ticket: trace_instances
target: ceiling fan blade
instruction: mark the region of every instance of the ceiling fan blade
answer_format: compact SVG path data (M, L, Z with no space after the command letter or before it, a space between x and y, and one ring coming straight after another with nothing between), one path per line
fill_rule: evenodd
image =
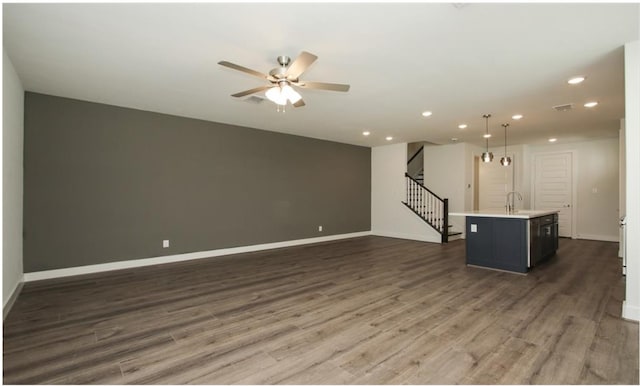
M305 106L305 101L304 103L303 99L300 99L300 100L292 105L295 107L300 107Z
M292 63L288 68L286 72L286 76L290 79L297 79L311 64L317 60L317 56L303 50L300 54Z
M327 83L321 82L311 82L303 81L305 82L293 83L297 86L304 88L314 89L327 90L333 91L346 92L350 89L350 85L344 84Z
M254 76L264 79L269 79L269 75L247 68L230 62L224 61L219 61L218 64L232 69L247 73Z
M241 97L255 93L266 90L275 86L270 85L268 86L262 86L247 90L234 94L230 96L237 97Z

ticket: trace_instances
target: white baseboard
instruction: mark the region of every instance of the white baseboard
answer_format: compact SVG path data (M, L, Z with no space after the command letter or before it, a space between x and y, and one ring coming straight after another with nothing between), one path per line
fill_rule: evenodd
M379 236L404 239L419 241L438 243L441 243L441 239L439 237L435 238L427 235L418 235L402 233L380 230L372 231L371 232L372 235Z
M11 294L3 306L3 320L4 320L13 306L21 291L23 287L24 283L24 274L23 277L16 284Z
M618 242L620 241L619 236L614 236L596 235L584 234L580 234L575 238L577 239L592 240L597 241Z
M636 321L640 321L640 307L627 304L626 301L623 301L622 312L622 318Z
M204 251L164 256L131 260L100 264L43 271L24 273L24 281L27 282L57 278L109 271L153 265L185 261L213 257L259 251L294 246L365 236L371 235L370 231L352 233L302 239L271 243Z

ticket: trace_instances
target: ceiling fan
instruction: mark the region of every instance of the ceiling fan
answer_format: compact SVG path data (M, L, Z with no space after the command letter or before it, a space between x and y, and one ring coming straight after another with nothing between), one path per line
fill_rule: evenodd
M292 62L289 56L278 56L277 59L279 66L271 70L268 75L227 61L221 61L217 64L236 70L241 71L260 78L268 80L270 84L243 91L231 95L238 98L263 91L268 99L279 105L284 106L289 102L295 107L300 107L306 105L299 93L294 90L291 86L304 88L345 92L349 90L350 86L345 84L339 84L331 83L302 81L299 78L310 65L317 60L317 56L303 50L298 57Z

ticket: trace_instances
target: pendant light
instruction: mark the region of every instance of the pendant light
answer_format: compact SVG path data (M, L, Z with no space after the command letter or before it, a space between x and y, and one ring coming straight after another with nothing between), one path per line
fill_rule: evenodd
M504 127L504 131L505 133L504 137L505 139L505 143L504 147L505 147L504 155L501 159L500 161L501 165L505 166L509 166L511 163L511 159L507 154L507 128L510 124L506 123L501 125Z
M491 118L491 114L484 114L483 117L486 121L486 132L484 136L485 139L486 137L486 151L482 153L481 158L483 162L487 163L492 162L493 158L494 157L492 152L489 152L488 140L490 136L488 129L488 120L490 116Z

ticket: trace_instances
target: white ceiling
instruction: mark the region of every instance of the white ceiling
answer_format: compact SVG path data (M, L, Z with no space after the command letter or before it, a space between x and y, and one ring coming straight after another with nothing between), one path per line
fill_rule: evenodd
M189 3L69 4L3 4L4 45L26 90L61 96L367 146L384 145L387 134L394 137L393 142L427 141L440 144L450 142L451 137L484 146L484 113L491 113L490 130L494 135L491 146L503 144L502 122L510 122L509 143L539 143L554 135L559 143L594 137L616 136L624 110L623 43L638 39L638 4L561 4L337 3ZM351 84L349 93L300 89L307 106L278 113L273 103L252 104L229 95L267 83L257 78L217 65L222 59L266 73L276 66L277 55L297 56L303 49L320 57L302 76L303 80ZM572 75L587 75L586 82L570 87L566 82ZM574 102L575 110L557 113L552 106ZM582 103L594 99L601 103L594 109L585 109ZM525 117L516 123L510 117L517 112ZM420 116L424 109L434 111L430 118ZM465 131L456 128L461 122L470 125ZM373 133L367 138L361 134L365 129Z

